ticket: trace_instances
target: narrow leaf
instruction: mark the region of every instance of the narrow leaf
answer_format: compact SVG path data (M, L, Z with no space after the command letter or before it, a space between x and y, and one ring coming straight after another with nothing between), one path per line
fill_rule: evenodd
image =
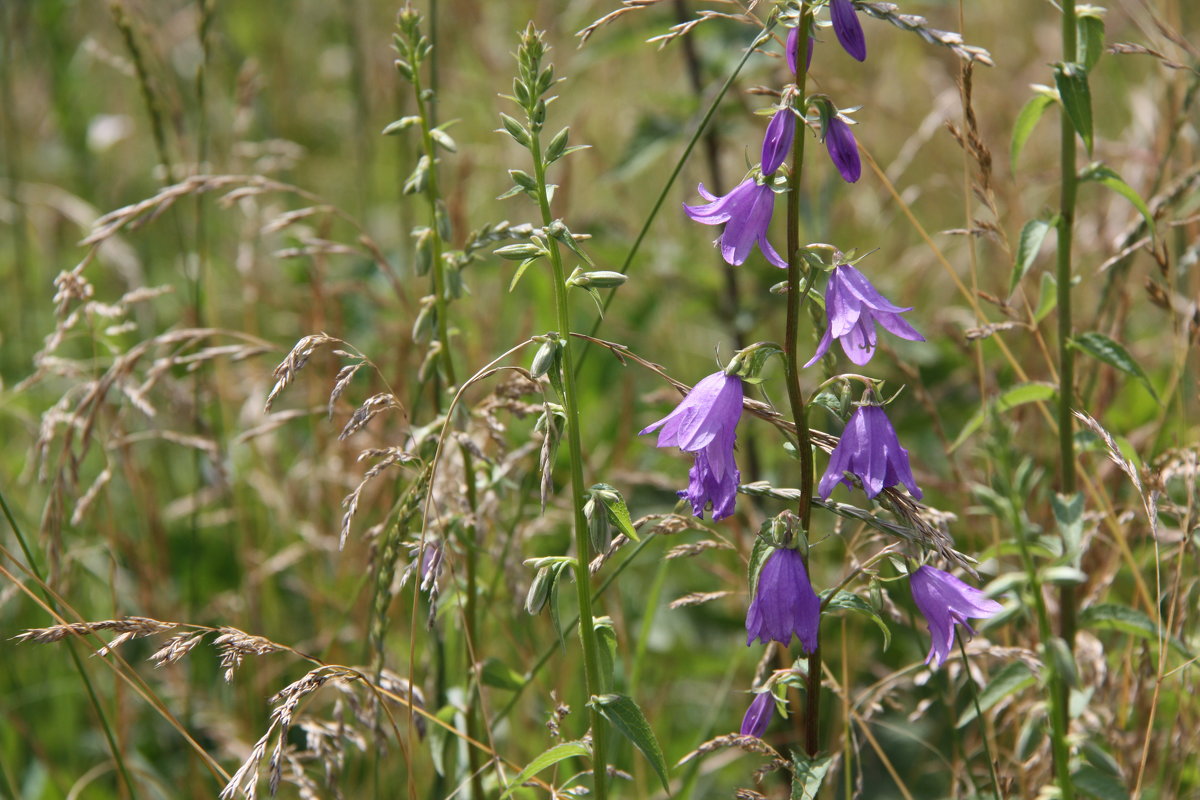
M1156 235L1156 227L1150 208L1138 192L1130 186L1112 169L1100 163L1096 162L1085 168L1079 175L1080 181L1092 181L1100 183L1125 197L1133 204L1145 221L1150 231L1152 236Z
M809 758L806 754L799 752L793 752L794 773L791 791L791 800L815 800L826 776L833 763L833 756L828 756L817 758Z
M1013 130L1010 147L1010 168L1015 172L1019 156L1038 121L1042 116L1047 108L1054 104L1055 100L1052 96L1044 93L1038 93L1028 101L1019 113Z
M1015 290L1017 286L1032 267L1048 233L1056 225L1058 217L1056 216L1049 220L1039 219L1032 220L1025 225L1021 231L1016 259L1010 283L1010 293Z
M978 700L979 711L986 712L1006 698L1035 683L1036 677L1027 665L1019 661L1014 661L1004 666L1000 671L993 675L987 685L980 692ZM963 728L977 717L976 703L970 703L959 719L955 727Z
M659 778L665 791L670 792L667 774L667 763L657 740L644 715L633 699L627 696L618 694L606 694L593 697L590 704L643 754Z
M842 589L825 604L826 610L844 610L853 611L865 615L877 625L883 634L885 651L889 647L891 638L890 629L872 605L857 595ZM823 592L822 597L823 604L829 592Z
M1089 156L1093 147L1093 129L1091 100L1086 69L1080 64L1074 63L1058 64L1055 69L1055 81L1067 115L1076 131L1080 134Z
M1158 396L1143 369L1122 345L1100 332L1087 332L1074 337L1071 342L1072 346L1125 373L1139 379L1157 401Z
M1044 383L1024 383L1007 389L996 399L980 408L967 422L950 448L952 453L980 428L990 412L1003 412L1024 404L1052 399L1056 393L1056 388L1052 385Z
M483 664L480 675L481 683L495 688L513 691L521 689L525 685L526 681L524 677L498 659L494 658L487 658Z
M1105 31L1103 19L1097 14L1082 14L1076 19L1077 41L1077 50L1076 61L1081 62L1086 70L1090 72L1100 58L1104 50L1105 40Z
M582 742L575 741L559 744L549 749L538 756L520 771L501 796L500 800L506 800L527 780L548 767L558 763L569 758L590 756L591 752L590 747Z
M1079 616L1080 626L1102 630L1115 630L1142 638L1157 641L1159 636L1159 629L1156 623L1142 611L1118 604L1105 603L1091 606L1083 610ZM1186 648L1176 637L1167 637L1167 643L1185 658L1191 656Z
M1083 794L1101 800L1127 800L1130 796L1128 790L1119 778L1101 771L1091 766L1084 766L1072 774L1072 782L1077 790Z
M1055 495L1052 499L1052 505L1059 532L1063 542L1064 554L1072 565L1079 567L1080 549L1083 531L1083 497L1081 493L1076 493L1068 498L1061 495Z

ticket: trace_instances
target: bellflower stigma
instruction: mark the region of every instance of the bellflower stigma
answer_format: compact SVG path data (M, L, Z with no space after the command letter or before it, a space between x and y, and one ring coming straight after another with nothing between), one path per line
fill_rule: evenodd
M818 484L818 495L826 501L837 484L842 483L853 489L853 484L846 472L858 478L868 498L874 498L885 488L900 484L906 486L912 496L919 499L923 496L912 475L907 450L900 446L895 431L882 407L871 405L858 406L831 455L828 467Z
M866 46L864 33L851 0L830 0L830 14L836 36L846 52L859 62L866 61Z
M786 268L787 264L770 244L767 238L767 231L773 214L774 194L769 184L759 184L752 176L744 181L724 196L718 197L708 192L701 183L698 188L700 193L709 203L702 205L692 206L684 205L684 209L692 219L706 225L727 224L719 242L724 260L731 265L741 265L745 260L756 242L767 260L777 267Z
M755 594L746 616L747 646L757 639L764 644L773 640L789 647L793 634L798 638L805 652L812 653L817 649L821 601L812 588L800 552L789 548L781 548L774 551L768 558L759 575Z
M639 436L659 430L658 447L675 447L695 455L695 462L689 473L689 487L678 495L689 498L695 515L702 518L704 510L711 504L715 521L730 516L733 512L740 475L733 452L736 436L736 426L742 413L743 391L741 379L719 371L699 381L671 413L641 431Z
M861 160L858 152L856 140L849 125L839 117L834 115L829 120L825 135L825 145L832 161L845 181L851 183L857 182L861 176Z
M970 586L946 572L923 564L910 575L910 585L914 601L928 623L932 641L925 663L937 669L947 660L953 645L956 625L962 624L971 634L975 633L967 619L986 619L994 616L1002 610L1002 606L997 602L986 597L983 592Z
M790 108L785 107L777 111L773 116L767 128L762 147L762 170L764 174L769 176L775 172L786 158L792 146L795 128L795 116Z
M834 339L838 339L846 356L855 364L861 366L869 362L875 351L877 340L875 326L876 322L892 334L910 341L924 341L924 337L899 315L912 309L896 306L883 297L860 271L849 265L840 265L831 272L825 292L825 302L828 325L814 355L804 366L809 367L824 356Z
M765 691L756 695L747 710L743 719L739 735L761 738L773 716L775 709L774 697L770 691Z

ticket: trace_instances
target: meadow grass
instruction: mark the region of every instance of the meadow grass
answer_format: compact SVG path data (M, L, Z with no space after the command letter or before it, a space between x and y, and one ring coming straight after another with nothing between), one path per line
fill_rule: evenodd
M611 797L665 797L656 769L614 725L603 757L581 737L619 712L588 697L632 696L655 734L673 798L789 796L805 767L804 701L760 739L736 734L753 685L794 663L782 647L746 648L744 622L759 525L797 504L802 471L783 443L794 431L781 364L768 367L737 432L744 489L732 518L699 520L676 498L688 461L636 434L747 343L784 338L786 274L755 255L733 270L681 210L700 182L722 194L756 161L765 108L784 79L783 27L744 63L698 136L698 127L772 8L732 2L417 3L433 53L421 68L422 104L394 63L397 3L19 0L0 5L0 343L0 546L0 792L15 798L253 796L276 784L284 797L500 797L521 770L556 745L566 754L511 797L565 796L594 757L609 765ZM1198 584L1196 400L1199 10L1190 0L1115 1L1103 17L1104 45L1089 77L1095 143L1090 156L1068 130L1078 169L1100 160L1123 182L1094 171L1078 185L1070 259L1075 401L1062 417L1054 231L1063 168L1058 108L1050 105L1013 160L1021 111L1063 58L1059 10L1041 0L977 3L905 2L899 8L860 2L871 56L859 65L822 28L808 88L855 106L864 177L847 186L812 139L798 203L799 238L865 254L876 285L909 313L927 342L882 341L870 375L904 391L888 411L925 493L924 506L891 489L877 505L839 488L831 501L869 506L869 519L815 509L807 569L816 587L857 591L871 614L838 607L821 624L819 753L832 757L821 797L1039 797L1063 790L1101 799L1200 797L1195 667ZM914 547L976 572L1005 608L937 672L921 664L929 639L898 555ZM575 146L529 193L499 200L531 158L503 129L521 32L530 20L544 33L556 79L541 148L565 125ZM629 271L602 315L584 291L560 297L540 260L510 289L519 263L493 254L561 218L577 238L553 241L568 275L586 250L596 269ZM555 558L579 551L580 488L603 482L619 490L640 541L606 525L573 578ZM565 408L534 353L550 353L568 318L578 382ZM808 411L819 471L841 430L833 393ZM573 633L582 599L602 618L586 656ZM796 352L808 359L824 326L816 307L801 318ZM437 292L421 259L451 254ZM434 187L411 178L429 153L439 158ZM838 370L829 358L803 376L806 392ZM1074 491L1060 496L1064 446L1077 472ZM771 236L781 248L786 224L780 201Z

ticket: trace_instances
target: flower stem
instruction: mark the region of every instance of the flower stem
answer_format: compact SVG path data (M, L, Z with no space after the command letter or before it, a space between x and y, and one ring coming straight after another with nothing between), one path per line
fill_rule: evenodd
M1060 491L1067 496L1074 494L1076 482L1072 408L1074 396L1074 353L1070 346L1073 329L1071 300L1072 244L1076 197L1076 130L1064 107L1060 114L1061 149L1060 184L1060 206L1057 235L1057 261L1056 265L1059 361L1058 426L1060 457ZM1051 698L1055 765L1061 797L1065 800L1072 800L1073 789L1069 768L1069 752L1066 740L1069 722L1069 685L1060 678L1052 687ZM1076 627L1076 591L1072 584L1064 584L1060 589L1059 633L1069 653L1073 651ZM1077 45L1075 0L1062 0L1062 41L1064 62L1076 62ZM1049 643L1047 629L1042 638ZM1035 586L1040 601L1040 589Z
M579 630L583 648L585 689L589 699L599 693L599 659L591 605L589 561L589 535L583 509L584 503L583 460L580 432L580 416L572 351L571 328L565 276L561 254L557 240L548 236L555 306L562 352L563 402L565 412L571 477L571 497L576 549L575 577L580 615ZM607 800L606 723L596 707L590 707L593 755L592 764L595 799ZM533 159L538 202L544 227L552 222L539 129L532 125L530 152Z
M787 246L788 278L786 331L784 345L788 394L797 436L797 452L801 468L801 496L798 502L798 514L804 534L809 534L814 479L812 449L808 426L805 400L799 381L798 343L799 319L803 297L810 288L807 280L801 292L801 274L799 228L799 194L802 172L806 125L797 123L793 139L791 176L789 185L787 211ZM819 645L809 656L806 683L805 750L811 757L819 751L821 653ZM807 77L807 54L811 21L807 2L800 3L799 51L797 55L795 81L799 96L803 101Z

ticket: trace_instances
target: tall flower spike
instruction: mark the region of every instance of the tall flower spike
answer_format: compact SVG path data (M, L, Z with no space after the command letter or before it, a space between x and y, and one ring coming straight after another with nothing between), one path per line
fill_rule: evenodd
M771 553L760 572L754 597L747 614L746 623L748 633L747 646L758 639L764 644L772 640L789 647L793 635L797 636L806 653L812 653L817 649L821 601L812 588L800 553L791 548L780 548Z
M915 603L927 621L931 635L931 647L925 661L935 669L939 668L949 656L954 640L955 626L961 624L973 635L974 631L967 619L985 619L994 616L1002 610L1002 605L986 597L983 592L970 586L946 572L923 564L910 575L910 586Z
M671 413L642 430L640 436L660 429L657 447L676 447L697 457L689 475L689 487L678 494L689 499L695 515L702 518L705 509L711 503L715 520L730 516L733 512L740 475L733 453L736 436L736 427L742 412L743 390L740 378L717 372L699 381Z
M793 143L795 127L795 116L790 108L785 107L778 110L773 116L767 128L764 138L762 149L762 172L768 176L774 173L786 158Z
M756 695L746 712L741 725L740 735L761 738L772 718L775 710L774 697L770 691L765 691Z
M830 0L830 14L836 36L847 53L860 62L866 61L866 46L864 33L851 0Z
M845 181L851 183L857 182L861 176L861 161L858 151L856 140L850 126L843 120L835 114L829 120L825 135L825 143L829 154L832 161Z
M869 498L874 498L885 488L903 483L915 499L923 496L912 475L907 450L899 445L897 436L883 409L879 406L865 405L856 409L831 455L828 467L818 484L818 495L826 501L837 484L842 483L853 489L853 484L846 472L857 477Z
M706 225L727 224L719 241L723 258L728 263L735 266L744 263L752 248L757 243L767 260L777 267L786 268L787 264L767 241L767 231L773 214L774 194L769 185L759 183L752 177L745 180L725 196L717 197L708 192L701 183L698 188L701 195L710 202L703 205L694 206L684 205L685 212L694 220Z
M849 265L839 265L830 275L825 292L825 303L828 322L826 330L814 355L804 366L809 367L824 356L834 339L838 339L846 356L855 364L861 366L869 362L875 351L877 340L875 328L876 322L892 334L909 341L924 341L924 337L899 315L912 309L896 306L883 297L860 271Z

